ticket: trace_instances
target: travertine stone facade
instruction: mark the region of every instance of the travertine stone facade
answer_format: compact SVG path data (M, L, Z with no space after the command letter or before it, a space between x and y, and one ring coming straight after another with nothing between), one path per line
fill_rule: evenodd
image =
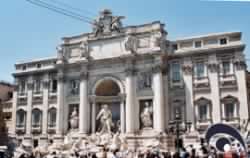
M142 139L148 136L155 137L160 133L167 134L170 128L169 122L174 119L177 112L181 115L183 122L191 124L192 133L203 132L211 123L224 122L238 127L241 121L248 119L249 115L246 84L246 66L243 52L245 47L241 40L241 32L235 32L219 33L187 38L173 41L167 39L167 32L164 28L164 24L158 21L142 25L121 27L121 17L112 15L111 11L105 10L98 19L93 32L70 37L64 37L62 43L57 49L57 57L35 60L16 64L15 79L18 89L14 92L13 111L14 121L12 134L17 138L41 144L50 139L60 141L69 133L85 137L100 130L100 123L95 119L103 104L107 104L112 111L113 131L120 131L130 138ZM152 119L152 127L143 128L140 116L147 103L153 112L146 115L148 120ZM74 129L71 120L73 109L77 109L78 128ZM114 24L111 19L115 19Z

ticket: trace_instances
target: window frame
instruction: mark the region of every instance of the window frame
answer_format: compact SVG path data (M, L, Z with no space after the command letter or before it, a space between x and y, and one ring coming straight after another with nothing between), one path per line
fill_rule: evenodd
M171 82L174 83L180 83L181 81L181 66L180 62L173 62L171 65ZM179 66L178 69L179 71L178 72L173 70L175 70L175 69L174 65L178 65ZM179 75L176 75L177 74ZM179 77L176 77L177 76Z

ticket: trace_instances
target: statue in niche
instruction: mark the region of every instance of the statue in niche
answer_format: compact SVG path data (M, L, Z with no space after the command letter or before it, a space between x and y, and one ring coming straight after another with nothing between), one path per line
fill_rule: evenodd
M70 116L70 128L73 129L77 129L78 128L78 124L79 120L77 109L75 106Z
M142 127L145 128L151 128L153 124L152 119L152 115L153 113L151 108L149 104L149 102L145 102L145 105L143 110L140 116L142 124Z
M111 134L111 132L112 134L111 129L113 125L112 119L112 115L111 111L108 106L109 105L104 104L106 105L103 105L101 110L99 112L96 118L96 120L100 120L101 126L100 134L107 134L105 133Z

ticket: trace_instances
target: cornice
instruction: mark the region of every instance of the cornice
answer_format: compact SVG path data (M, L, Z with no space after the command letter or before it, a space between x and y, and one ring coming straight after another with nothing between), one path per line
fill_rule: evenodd
M203 54L202 55L211 53L215 53L217 54L224 51L234 51L232 52L239 51L244 51L245 47L245 44L239 44L235 45L229 45L221 47L205 48L198 49L192 48L194 49L180 51L176 51L170 54L169 55L170 58L181 57L189 56L194 55L199 55Z

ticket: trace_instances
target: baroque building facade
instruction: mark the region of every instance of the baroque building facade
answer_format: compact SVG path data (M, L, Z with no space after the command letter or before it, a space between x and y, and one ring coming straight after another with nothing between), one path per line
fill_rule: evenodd
M16 70L14 74L16 86L13 96L13 126L12 136L18 140L29 142L35 146L49 141L60 142L70 133L75 137L86 137L97 132L119 132L126 136L129 143L134 145L138 142L156 139L161 135L168 143L171 127L170 122L175 119L176 112L180 115L184 125L189 125L189 132L183 135L194 135L200 138L209 125L221 122L240 127L242 122L248 122L249 114L246 80L246 66L243 52L246 45L241 41L242 34L238 32L217 33L201 36L186 38L174 41L167 39L167 32L164 28L164 24L158 21L142 25L122 27L122 16L113 16L111 11L105 9L96 20L92 32L70 37L64 37L61 45L57 47L57 57L34 60L15 64ZM105 115L110 118L111 120L105 119Z

